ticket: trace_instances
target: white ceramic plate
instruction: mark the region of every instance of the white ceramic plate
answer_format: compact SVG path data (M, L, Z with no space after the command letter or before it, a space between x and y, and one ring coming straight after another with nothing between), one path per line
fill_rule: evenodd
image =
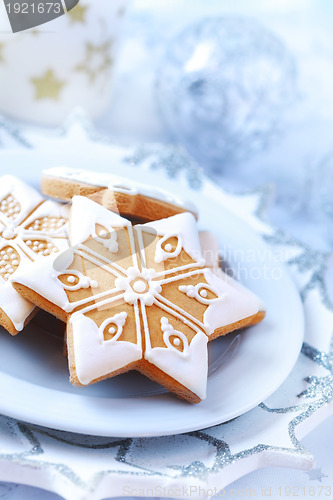
M46 329L41 328L34 320L22 334L14 338L4 333L0 335L0 412L20 420L56 429L101 436L154 436L180 433L203 428L227 421L251 409L274 392L287 377L297 360L302 343L304 330L303 312L299 295L285 267L277 261L261 238L239 219L230 213L219 200L219 191L207 180L200 191L191 190L183 179L171 180L162 170L149 170L149 160L136 168L119 163L125 152L94 145L82 155L64 151L27 152L7 151L0 154L1 173L10 172L38 186L42 169L62 164L80 168L92 168L102 171L113 171L171 190L196 204L200 213L199 228L212 230L217 234L222 249L240 276L241 281L261 297L267 306L267 316L263 322L238 334L215 340L209 345L210 369L207 399L198 405L192 405L178 399L137 373L126 374L86 388L73 388L68 381L67 361L62 352L62 341L50 336L47 330L52 329L50 316L46 321Z

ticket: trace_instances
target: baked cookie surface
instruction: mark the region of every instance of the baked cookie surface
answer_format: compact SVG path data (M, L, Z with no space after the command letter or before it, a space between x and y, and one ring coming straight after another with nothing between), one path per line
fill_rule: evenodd
M74 195L90 196L96 194L95 201L109 209L126 217L140 218L143 222L160 219L190 210L197 219L197 210L193 203L184 200L162 189L151 186L117 175L63 167L54 167L43 171L41 186L43 194L65 201L70 201ZM104 190L104 196L97 194Z
M13 335L21 331L35 310L34 305L21 297L12 286L10 281L23 265L30 265L42 257L65 250L68 246L67 226L69 211L68 207L52 201L46 201L37 191L13 176L5 175L0 178L0 324Z
M207 341L236 329L256 323L264 317L264 308L258 298L243 287L234 286L229 278L223 279L215 274L205 265L195 220L192 214L185 213L154 222L134 226L127 220L85 197L75 196L72 205L69 231L71 248L59 256L53 255L37 263L39 280L28 268L22 268L13 280L14 286L23 296L67 322L67 340L71 381L77 385L87 385L133 369L137 370L163 385L180 397L198 403L206 397L207 371Z

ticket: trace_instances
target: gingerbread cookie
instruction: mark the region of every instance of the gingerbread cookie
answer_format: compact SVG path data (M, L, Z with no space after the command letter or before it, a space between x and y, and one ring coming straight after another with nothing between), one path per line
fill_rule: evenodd
M13 335L21 331L35 310L34 305L21 297L13 288L10 281L23 265L27 267L42 257L65 250L68 246L67 224L69 208L52 201L47 201L35 190L14 177L9 175L0 177L0 324Z
M146 224L134 226L127 220L84 197L74 196L72 204L69 233L72 247L60 256L51 256L38 262L38 272L32 273L29 268L22 268L13 283L18 292L39 306L67 322L67 340L71 381L76 385L87 385L133 369L137 370L163 385L180 397L196 403L205 398L207 378L207 342L236 329L256 323L264 317L264 308L257 297L245 289L240 290L215 275L205 264L202 254L195 220L192 214L186 213Z
M44 194L65 201L70 201L74 195L90 196L96 194L94 200L109 209L123 216L131 218L137 218L143 221L157 220L187 211L192 212L197 219L197 211L194 205L179 198L163 190L112 174L73 169L65 167L55 167L43 171L41 187ZM98 193L104 190L104 195Z

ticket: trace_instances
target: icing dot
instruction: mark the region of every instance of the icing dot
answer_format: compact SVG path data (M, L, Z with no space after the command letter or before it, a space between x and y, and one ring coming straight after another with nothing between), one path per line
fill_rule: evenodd
M39 249L44 249L44 244L40 243L38 246Z
M108 331L109 331L110 334L114 334L116 331L117 330L113 327L110 327Z
M67 279L68 282L72 284L73 283L75 282L75 277L73 276L69 276Z
M5 255L5 251L1 251L1 255Z
M108 234L106 230L103 229L99 231L99 236L103 238L106 238Z
M206 298L207 296L207 290L203 289L199 292L201 297Z
M17 260L13 260L12 263L13 266L18 266L18 264L19 264Z
M44 250L43 255L47 256L48 255L50 254L50 250L49 249L45 249L47 250Z
M2 234L3 238L7 239L11 239L15 237L15 231L12 229L8 228L4 230Z
M6 261L10 260L9 259L8 255L4 255L3 259Z
M140 280L139 280L135 282L132 287L135 292L140 293L144 292L146 288L146 283L144 281Z
M7 251L8 254L12 254L13 253L13 249L11 248L10 247Z
M32 241L31 240L27 240L26 243L29 247L30 246L32 245Z
M170 252L172 251L172 245L169 243L165 245L165 251Z
M175 346L179 346L181 341L180 340L179 338L175 338L173 341L173 343Z

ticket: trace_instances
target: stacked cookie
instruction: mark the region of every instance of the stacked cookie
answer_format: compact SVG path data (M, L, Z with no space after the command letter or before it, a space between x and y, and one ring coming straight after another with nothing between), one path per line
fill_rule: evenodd
M207 381L207 343L217 337L261 321L265 314L263 305L256 296L218 269L217 264L211 257L215 239L210 233L198 232L195 207L163 191L111 175L83 172L66 168L56 168L44 172L42 186L44 194L72 203L65 205L52 201L45 201L29 187L9 176L2 178L0 195L0 239L2 259L0 263L0 323L14 335L29 321L38 306L67 323L66 337L71 383L84 386L135 369L158 382L183 399L197 403L205 398Z

